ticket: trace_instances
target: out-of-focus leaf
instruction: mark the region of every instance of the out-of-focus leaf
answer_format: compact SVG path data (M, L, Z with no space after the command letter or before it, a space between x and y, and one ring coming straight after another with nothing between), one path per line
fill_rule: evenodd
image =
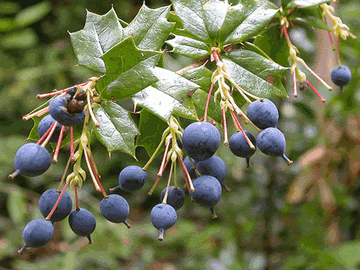
M7 32L14 29L16 26L16 25L13 19L11 18L0 18L0 32Z
M118 150L128 154L135 157L135 153L134 138L139 132L133 120L129 114L129 112L114 102L104 101L98 106L94 108L95 117L96 117L100 125L99 127L94 126L94 132L100 142L104 144L109 152L112 152Z
M334 248L334 249L331 253L335 255L337 259L343 263L347 268L346 269L350 270L354 270L358 269L358 265L360 264L360 241L350 241L352 242L347 242L343 243L339 246Z
M8 34L2 37L0 41L1 47L5 48L6 49L25 49L30 48L36 45L38 41L38 38L35 32L32 28L26 28L26 29Z
M28 7L22 10L16 15L15 19L15 23L20 27L25 27L30 25L38 21L44 17L44 16L50 12L51 8L51 3L46 1L39 3Z
M103 55L101 57L105 64L106 68L106 74L98 82L96 86L98 93L101 95L102 99L109 99L120 100L131 96L139 91L156 82L158 79L154 73L154 67L159 59L160 53L156 52L139 50L135 45L131 37L124 40Z
M128 26L124 30L124 38L132 36L135 43L138 48L144 50L152 50L156 51L161 49L161 48L171 31L175 24L167 21L167 17L170 10L170 6L153 9L148 8L144 3L136 16Z
M154 114L166 121L168 121L172 113L186 118L197 119L196 112L192 100L188 95L188 92L194 91L200 87L198 85L170 71L160 68L155 68L155 73L159 80L159 81L134 95L132 98L134 102L135 106L139 105L146 108Z
M168 126L166 122L155 115L151 113L146 109L142 109L140 113L140 120L139 127L140 135L136 139L136 146L143 146L146 150L149 156L153 154L161 140L163 133ZM164 148L164 144L158 153L160 154Z
M19 3L7 1L3 1L5 2L0 2L0 14L5 14L3 15L12 14L18 13L21 8Z
M18 223L23 222L26 216L27 210L27 201L25 197L25 195L20 189L16 188L14 188L9 194L8 192L8 197L7 201L8 211L12 220L16 223Z

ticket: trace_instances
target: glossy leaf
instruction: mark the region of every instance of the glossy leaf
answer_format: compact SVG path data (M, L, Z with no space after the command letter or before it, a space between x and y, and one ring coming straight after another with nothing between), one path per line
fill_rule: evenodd
M333 1L331 0L292 0L286 7L286 9L291 9L296 7L303 8L310 7L326 3L329 3Z
M144 4L139 11L137 15L129 25L124 30L124 36L128 37L132 36L136 45L139 49L148 50L160 50L175 24L166 20L170 10L170 6L158 8L159 9L150 9Z
M216 104L214 101L214 97L212 94L209 104L208 111L208 115L213 119L219 123L223 122L222 121L222 112L218 102L220 102L219 95ZM205 111L205 107L208 95L208 93L200 89L199 89L192 95L192 99L197 109L201 110L201 115L203 115Z
M197 117L195 109L191 99L188 95L188 92L194 91L200 87L198 85L170 71L157 67L155 69L155 73L159 80L159 81L144 89L136 94L132 98L135 106L139 105L147 109L165 121L168 121L170 116L174 114L187 118L193 119L197 119Z
M94 110L95 116L99 122L100 126L98 127L94 126L93 130L100 142L104 144L109 152L112 152L118 150L128 154L135 157L135 151L134 138L139 132L135 124L128 111L123 108L119 105L113 102L106 101L99 104L101 105L95 107Z
M105 64L100 57L118 43L122 40L123 29L113 8L109 12L104 15L98 15L88 11L85 25L83 29L74 33L70 33L70 37L74 51L78 59L80 65L84 66L97 73L104 74L106 70L105 68Z
M118 100L123 99L131 96L141 90L154 83L158 80L154 72L154 67L159 59L160 53L156 52L139 50L135 45L133 40L131 37L124 40L106 53L101 57L105 64L106 68L106 75L99 80L96 86L98 92L103 99L111 100L109 99Z
M202 66L186 71L182 76L187 79L194 83L198 84L202 89L203 90L208 92L210 88L211 83L211 79L212 75L213 72L206 68L205 65L202 65Z
M168 126L166 122L150 112L146 109L142 109L140 113L140 120L139 127L140 135L136 139L136 146L143 146L146 150L149 156L153 154L161 140L163 133ZM160 154L164 148L164 144L158 153Z
M167 41L166 43L173 47L172 51L176 53L187 57L194 58L200 58L209 54L210 54L210 47L203 42L187 37L175 35L175 38Z

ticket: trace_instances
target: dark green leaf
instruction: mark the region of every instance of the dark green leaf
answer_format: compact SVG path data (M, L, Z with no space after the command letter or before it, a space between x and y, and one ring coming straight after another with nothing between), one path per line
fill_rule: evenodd
M257 35L263 30L278 11L273 5L267 2L263 2L265 3L259 6L252 12L247 17L227 38L225 41L225 44L234 43L238 43L246 40L251 37L253 37Z
M15 19L15 23L20 27L25 27L30 25L38 21L44 17L44 16L50 12L51 8L51 3L46 1L39 3L28 7L22 10L16 15Z
M139 105L145 108L165 121L168 121L170 116L174 114L187 118L193 119L197 119L197 117L195 109L191 99L188 95L188 91L192 92L199 88L198 85L168 70L156 67L155 69L155 73L159 80L159 81L139 92L132 97L135 106Z
M142 109L140 113L140 120L139 127L140 135L136 137L136 142L137 146L143 146L146 150L149 156L153 154L161 140L164 130L168 127L167 123L158 117L151 113L146 109ZM163 145L159 152L160 154L164 148Z
M159 59L160 53L156 52L138 50L135 45L131 37L124 40L106 53L101 57L104 61L106 66L106 75L99 80L96 86L98 93L101 95L102 99L108 99L120 100L131 96L141 90L154 83L158 80L154 72L154 67Z
M209 54L210 54L210 50L209 46L202 42L188 37L181 36L175 35L175 38L167 41L166 43L173 47L173 52L174 52L181 55L192 58L200 58Z
M197 84L205 91L209 91L211 83L211 79L212 75L213 72L206 68L205 65L202 65L202 66L192 69L189 70L182 74L183 77Z
M291 9L297 7L301 8L310 7L326 3L329 3L333 1L331 0L293 0L287 5L286 9Z
M309 25L309 26L329 31L330 29L324 21L321 8L317 6L313 7L312 7L304 9L297 9L294 13L293 12L289 18L290 21L293 21L302 24Z
M134 138L139 132L135 124L128 111L123 108L119 105L113 102L106 101L101 103L101 105L95 107L94 110L95 116L99 122L100 126L98 127L94 126L94 132L97 137L106 147L109 152L112 152L118 150L128 154L135 157L135 153Z
M0 38L0 46L6 49L25 49L30 48L34 46L38 43L38 38L36 33L33 29L29 27L22 30L20 31L12 32Z
M309 17L296 17L291 20L291 21L295 21L301 24L305 24L316 28L325 30L330 31L330 29L324 21L312 16L307 16Z
M223 122L222 121L222 111L219 105L220 99L218 95L217 100L216 104L214 101L214 96L212 95L210 99L208 110L208 115L213 119L219 123ZM202 115L205 111L205 107L208 95L208 93L200 89L199 89L192 95L192 99L197 109L199 109L202 113Z
M170 10L170 6L166 7L162 7L157 9L150 9L144 4L137 15L129 25L129 26L124 29L124 34L126 38L132 36L136 45L139 49L148 50L160 50L171 31L174 26L174 23L168 22L167 17Z
M70 33L71 42L80 65L84 66L97 73L104 74L106 70L104 62L100 57L118 43L122 40L123 29L113 8L109 12L104 15L98 15L87 11L87 16L84 28L78 32Z

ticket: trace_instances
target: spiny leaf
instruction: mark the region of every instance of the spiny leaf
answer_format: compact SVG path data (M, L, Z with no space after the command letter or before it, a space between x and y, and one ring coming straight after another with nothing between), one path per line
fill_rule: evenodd
M123 29L113 8L109 12L104 15L98 15L87 11L87 15L85 25L83 29L74 33L70 33L70 37L74 51L78 59L80 65L84 66L98 73L103 74L105 73L105 65L103 61L100 57L115 45L121 41Z
M191 98L187 95L189 91L194 91L200 87L197 84L193 83L186 79L170 71L157 67L154 72L159 79L159 81L141 91L133 96L132 98L134 102L135 106L139 105L146 108L151 112L166 121L168 121L170 116L173 114L179 115L186 118L197 119L196 112L192 102Z
M137 15L129 25L124 30L124 36L128 37L132 36L136 45L139 49L148 50L160 50L175 24L166 20L170 10L170 6L165 7L161 7L157 9L150 9L144 4L139 11Z
M153 154L161 140L164 130L168 127L167 123L146 109L145 108L140 111L140 121L139 125L140 135L136 137L136 142L137 146L143 146L146 150L149 156ZM163 146L158 153L160 153L164 148Z
M100 57L104 60L106 67L106 75L99 80L96 86L98 93L101 95L102 99L110 99L117 100L129 97L141 90L154 83L158 80L154 72L154 67L159 59L160 53L156 52L139 50L135 45L131 37L124 40Z
M173 52L174 52L181 55L192 58L200 58L209 54L210 54L210 48L204 42L200 41L187 37L175 35L175 38L167 41L166 43L173 47L172 53Z
M94 132L100 142L104 144L109 152L112 152L118 150L128 154L135 157L135 153L134 138L139 132L135 124L128 111L123 108L119 105L113 102L106 101L97 106L94 109L94 113L100 125L99 127L94 126Z

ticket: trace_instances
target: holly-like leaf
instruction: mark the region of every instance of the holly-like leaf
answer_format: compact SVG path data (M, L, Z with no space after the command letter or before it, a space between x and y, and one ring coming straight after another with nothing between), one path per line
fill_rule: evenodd
M328 3L332 2L332 0L292 0L286 7L286 9L292 9L296 7L300 8L304 8L309 7L316 6L321 4Z
M138 48L144 50L160 50L175 24L166 20L170 10L170 6L157 8L158 9L150 9L144 4L141 8L136 16L130 24L124 30L124 36L128 37L132 36L135 43Z
M104 15L98 15L91 12L87 11L86 21L83 29L74 33L70 33L70 37L74 51L78 59L80 65L84 66L98 73L103 74L105 73L105 65L103 61L100 57L118 43L122 40L123 33L123 29L113 8L109 12Z
M146 150L149 156L150 156L154 153L160 142L164 131L168 126L166 122L150 112L146 109L142 109L140 113L140 121L139 125L140 135L136 137L136 146L143 146ZM164 143L159 152L160 154L164 148Z
M263 66L258 69L260 70L254 70L254 73L242 66L235 62L231 59L227 57L223 57L222 60L226 67L228 72L237 84L245 90L257 96L262 98L277 97L287 97L287 94L284 88L279 89L274 85L272 80L266 80L266 70L261 70L267 65L271 66L271 64L265 61L266 57L256 61ZM284 72L284 69L280 69L278 72L276 69L271 70L270 68L269 73L276 75L278 73ZM243 64L239 59L239 62L250 69L247 65ZM268 76L274 77L270 75ZM235 60L238 61L238 59ZM261 74L261 76L258 75Z
M135 45L131 36L118 44L106 53L100 57L104 60L106 68L106 75L99 80L96 86L96 88L102 99L113 100L120 100L131 96L141 90L154 83L158 80L154 72L154 67L159 59L160 53L158 52L139 50Z
M298 9L289 16L289 20L296 23L308 25L316 28L325 30L330 31L330 29L323 19L322 10L320 7L317 6L304 9Z
M213 94L210 99L208 110L208 115L213 119L219 123L223 122L222 121L222 113L221 109L219 105L220 99L219 95L215 104L214 98ZM197 109L199 109L203 115L205 111L205 107L208 95L208 93L200 89L199 89L192 95L192 99Z
M205 91L209 91L211 83L211 79L212 75L213 72L208 69L203 65L202 66L195 68L189 70L185 72L182 76L187 79L194 83L198 84L201 88L201 89Z
M172 53L173 52L191 58L200 58L207 55L211 53L209 46L203 42L189 37L175 35L175 38L167 41L166 43L173 47Z
M155 69L155 73L159 80L159 81L139 92L132 97L135 106L139 105L145 108L165 121L168 121L170 116L174 114L187 118L193 119L197 119L196 112L190 96L189 98L188 93L200 88L198 85L170 71L157 67Z
M97 137L101 143L105 145L108 151L111 152L118 150L128 154L135 157L135 151L134 138L139 132L135 124L128 111L123 108L119 105L113 102L105 101L98 106L94 107L94 113L99 123L99 127L94 126L94 132Z

